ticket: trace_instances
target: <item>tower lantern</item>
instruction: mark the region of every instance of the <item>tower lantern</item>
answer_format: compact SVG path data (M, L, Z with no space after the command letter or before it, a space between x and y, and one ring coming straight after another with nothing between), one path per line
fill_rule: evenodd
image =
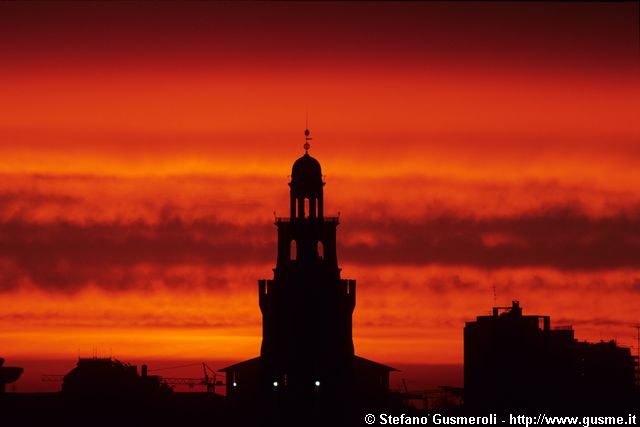
M321 167L319 162L308 154L309 144L309 129L305 130L305 154L294 162L292 169L290 188L290 219L323 218L323 183Z

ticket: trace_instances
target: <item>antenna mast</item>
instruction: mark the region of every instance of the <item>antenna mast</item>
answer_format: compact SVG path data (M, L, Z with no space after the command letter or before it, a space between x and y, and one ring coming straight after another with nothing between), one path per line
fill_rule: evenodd
M494 306L498 305L497 304L497 298L496 285L494 281L493 286L493 298Z

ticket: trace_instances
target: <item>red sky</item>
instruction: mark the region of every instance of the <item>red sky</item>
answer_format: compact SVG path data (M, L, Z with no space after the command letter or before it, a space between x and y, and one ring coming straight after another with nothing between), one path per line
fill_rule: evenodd
M632 347L640 302L640 52L637 3L285 3L52 3L0 3L0 220L0 347L6 360L71 359L96 349L128 360L239 360L258 354L261 332L256 279L268 278L275 261L274 212L287 213L287 174L302 150L305 110L309 108L313 155L321 161L326 178L326 211L340 212L339 257L344 277L358 279L359 291L354 323L356 352L384 363L461 363L463 323L487 312L496 300L501 306L519 298L526 313L549 314L557 325L573 324L578 339L612 339Z

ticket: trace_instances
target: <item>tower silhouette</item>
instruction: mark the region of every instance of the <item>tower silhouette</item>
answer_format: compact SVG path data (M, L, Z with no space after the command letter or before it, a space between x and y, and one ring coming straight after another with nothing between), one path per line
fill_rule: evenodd
M320 387L324 389L341 386L351 368L354 352L352 337L352 315L355 305L356 280L341 279L336 252L336 236L338 217L324 217L323 189L324 185L320 163L307 152L293 164L290 186L290 218L275 218L278 234L278 246L277 261L273 280L259 280L259 303L263 318L263 337L261 355L266 371L270 373L273 382L280 382L291 390L301 391ZM305 147L308 151L309 133L307 129Z
M336 252L336 235L339 218L324 216L324 182L320 163L308 154L310 137L310 132L305 130L305 154L293 163L290 183L290 216L275 218L278 239L276 266L273 270L273 279L258 280L259 304L263 320L263 336L260 357L236 364L223 369L227 376L227 397L232 398L249 398L267 394L294 395L298 397L308 396L316 399L320 396L343 399L356 396L361 400L367 396L378 399L388 394L390 367L354 355L352 333L352 317L356 300L356 281L342 278Z

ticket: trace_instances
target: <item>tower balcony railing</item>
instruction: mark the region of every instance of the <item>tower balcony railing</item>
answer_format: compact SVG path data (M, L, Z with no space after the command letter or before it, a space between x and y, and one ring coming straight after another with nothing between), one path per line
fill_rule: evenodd
M322 218L314 217L315 218L310 217L306 217L303 219L307 220L311 220L328 222L333 223L339 223L339 216L331 217L326 217L326 216ZM275 217L275 222L278 223L287 223L292 222L292 219L289 217ZM293 221L295 221L303 218L294 218Z

